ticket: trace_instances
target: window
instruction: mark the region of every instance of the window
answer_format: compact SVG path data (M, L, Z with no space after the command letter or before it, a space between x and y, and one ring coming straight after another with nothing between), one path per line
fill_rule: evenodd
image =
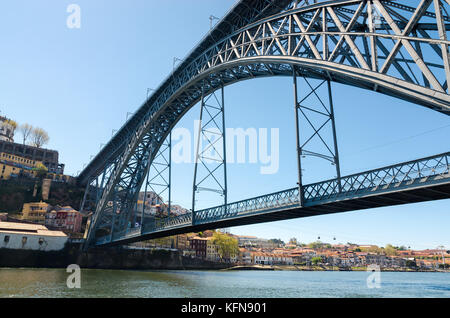
M4 238L4 242L7 243L9 242L10 238L10 236L5 236Z

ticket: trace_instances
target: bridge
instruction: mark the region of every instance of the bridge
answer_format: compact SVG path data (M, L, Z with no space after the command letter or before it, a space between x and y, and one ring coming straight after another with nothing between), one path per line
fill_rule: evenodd
M81 210L94 211L89 223L85 248L121 244L181 233L379 207L450 198L450 152L347 176L341 176L331 83L339 83L370 90L410 102L450 116L450 61L449 56L450 0L385 1L377 0L296 1L288 0L240 0L210 31L101 150L77 177L86 188ZM241 81L273 76L290 76L293 84L293 110L295 114L298 175L298 184L294 188L233 203L227 201L225 122L225 87ZM207 149L197 149L192 192L192 208L189 214L174 216L171 212L171 131L188 110L200 102L201 108L198 138L206 138ZM303 184L302 165L305 156L331 162L336 170L334 178L313 184ZM150 214L136 206L142 188L144 193L158 186L168 193L168 214L162 217ZM217 193L220 199L216 207L197 209L199 195L203 192ZM206 150L217 154L212 161ZM207 137L216 134L216 142ZM315 100L314 107L308 102Z

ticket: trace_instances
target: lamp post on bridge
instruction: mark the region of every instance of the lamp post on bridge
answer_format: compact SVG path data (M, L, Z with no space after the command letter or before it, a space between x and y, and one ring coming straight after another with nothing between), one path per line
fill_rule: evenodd
M212 30L213 26L213 21L215 20L219 20L219 18L213 15L210 15L209 19L210 21L210 31Z

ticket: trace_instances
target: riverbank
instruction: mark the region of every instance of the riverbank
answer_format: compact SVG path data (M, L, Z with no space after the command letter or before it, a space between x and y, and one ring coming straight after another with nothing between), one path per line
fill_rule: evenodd
M368 270L366 266L341 268L334 266L316 265L312 266L286 265L241 265L237 266L227 263L213 262L197 258L183 256L178 250L158 249L134 249L119 247L92 249L86 252L82 250L80 244L67 244L63 250L50 252L27 250L20 250L0 248L0 267L17 268L65 268L69 265L76 264L82 268L91 269L141 270L191 270L264 271L345 271L364 272ZM450 271L407 268L381 268L381 272L445 272L450 273Z
M0 267L17 268L65 268L69 265L76 264L82 268L91 269L118 269L141 270L217 270L228 268L230 264L217 263L184 256L177 250L155 249L130 249L119 247L92 249L86 252L82 250L80 244L67 244L63 250L50 252L40 251L10 249L0 248Z
M367 271L367 267L362 266L356 267L347 267L343 268L341 267L320 265L312 266L286 265L238 265L240 266L235 266L224 269L230 271L242 270L257 271L353 271L357 272L358 271L363 272ZM380 271L385 272L439 272L450 273L450 271L438 270L412 269L414 268L381 268Z

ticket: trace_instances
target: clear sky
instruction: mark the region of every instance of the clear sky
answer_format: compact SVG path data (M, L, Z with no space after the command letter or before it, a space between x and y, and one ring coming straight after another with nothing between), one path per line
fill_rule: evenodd
M51 137L47 148L59 150L60 161L66 164L66 173L76 175L110 137L113 129L118 129L126 120L127 112L134 112L144 101L148 88L156 88L172 70L174 57L183 58L209 30L209 15L220 17L235 3L229 0L182 0L170 1L78 0L64 1L45 0L33 1L18 0L0 2L0 37L2 44L0 63L0 112L20 123L26 123L45 128ZM343 175L449 151L450 147L450 119L446 116L419 106L376 93L333 83L337 131ZM320 235L321 241L342 242L406 245L415 248L434 248L440 244L449 248L450 200L375 209L264 224L232 228L230 232L286 240L294 236L301 242L315 241ZM274 175L260 175L260 164L228 164L229 202L294 187L296 182L295 135L293 112L292 78L267 78L238 83L226 88L226 127L239 128L278 128L280 136L280 170ZM193 164L178 164L173 166L173 202L191 208ZM81 29L69 29L66 25L68 4L77 3L81 9ZM192 129L200 111L196 105L177 126ZM305 178L312 181L317 176L315 166L305 166Z

